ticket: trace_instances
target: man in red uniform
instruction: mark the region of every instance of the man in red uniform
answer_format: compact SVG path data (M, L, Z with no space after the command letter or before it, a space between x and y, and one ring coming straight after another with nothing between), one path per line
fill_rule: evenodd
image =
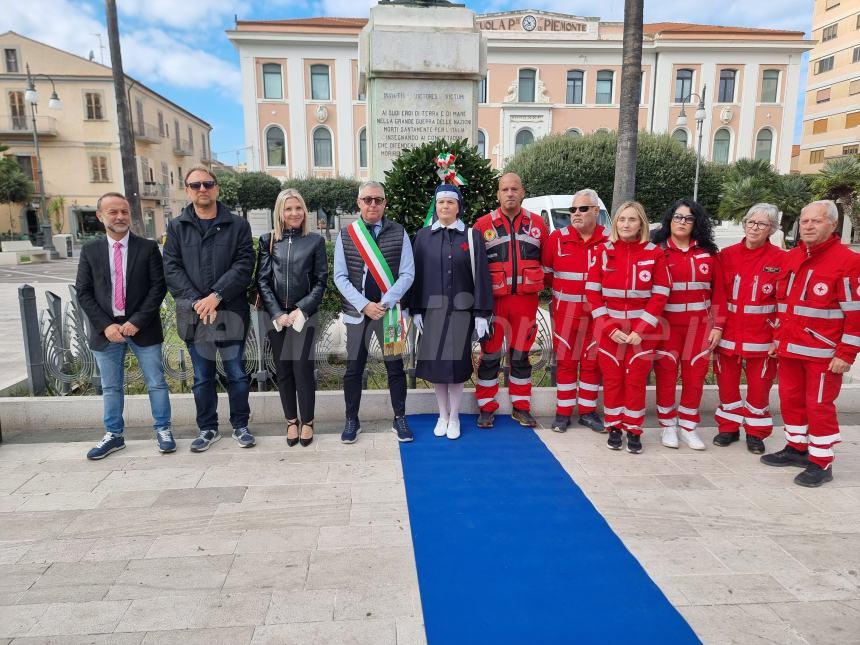
M725 447L740 439L741 425L745 430L747 450L755 454L764 454L764 441L772 433L772 420L769 408L769 396L776 374L777 360L768 354L772 349L774 327L776 323L776 284L781 275L785 251L769 242L769 236L778 229L779 217L778 209L772 204L760 203L750 207L742 222L746 234L742 241L721 251L720 262L726 294L726 320L714 360L721 406L714 413L720 432L712 439L715 445ZM740 388L742 371L746 374L747 388L746 397L742 398Z
M800 244L788 253L777 287L778 311L778 327L776 331L776 350L778 357L779 394L787 444L782 450L761 457L762 462L771 466L799 466L806 469L793 479L798 485L816 487L832 480L833 446L841 441L835 402L841 388L843 375L854 361L860 348L860 256L841 243L835 232L838 214L835 202L817 200L802 210L799 222Z
M503 341L507 341L510 357L509 391L513 409L511 417L526 427L535 427L537 422L530 412L531 372L529 352L537 334L536 316L538 305L538 295L545 283L545 273L541 263L541 246L549 238L547 229L541 218L521 207L525 192L520 177L513 173L506 173L499 180L498 198L501 207L481 217L474 226L481 234L485 242L495 302L494 318L489 337L482 342L482 354L478 370L476 396L480 412L477 426L485 428L492 427L495 413L499 406L496 399Z
M542 262L548 273L552 289L553 343L557 361L557 407L552 429L556 432L565 432L570 424L570 417L579 402L579 423L597 432L605 432L603 421L596 412L597 395L600 379L596 356L597 344L593 339L593 323L585 293L588 269L597 260L597 247L608 239L607 231L597 224L600 203L598 195L593 189L583 189L574 194L570 214L570 225L554 231L542 248Z

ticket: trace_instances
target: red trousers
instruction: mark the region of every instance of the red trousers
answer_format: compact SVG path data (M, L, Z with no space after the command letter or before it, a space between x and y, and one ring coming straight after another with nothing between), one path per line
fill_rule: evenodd
M835 401L840 391L843 377L828 370L828 363L781 357L778 364L778 388L786 439L789 445L798 450L808 450L810 461L826 469L833 461L834 457L833 446L841 441Z
M561 317L554 320L553 344L557 362L556 378L557 384L557 402L556 415L570 417L578 402L580 416L596 410L598 389L600 382L600 374L597 362L597 344L593 339L593 322L590 316L566 318Z
M773 424L769 409L769 395L776 375L777 360L769 356L744 358L738 355L717 352L714 359L714 364L720 399L720 404L714 414L721 433L738 433L742 424L747 435L765 439L772 433ZM746 373L747 387L746 400L742 399L740 391L741 371Z
M600 337L597 360L603 380L604 424L606 428L617 427L637 435L641 434L646 410L646 395L647 379L652 367L654 342L646 339L639 345L620 345L605 337Z
M655 354L656 400L659 421L661 426L672 427L677 425L686 430L695 430L700 422L699 406L702 398L704 382L710 364L710 352L708 348L708 335L711 328L706 319L692 319L688 325L669 325L668 335L659 341ZM681 378L681 391L680 402L676 407L676 389L679 371Z
M538 305L538 294L521 295L517 294L499 297L495 300L494 317L490 337L481 343L482 353L478 369L478 377L475 394L480 411L495 412L500 404L495 400L499 388L498 379L503 343L506 342L510 357L509 392L513 408L523 410L530 410L531 380L532 367L529 358L529 353L537 334L536 316Z

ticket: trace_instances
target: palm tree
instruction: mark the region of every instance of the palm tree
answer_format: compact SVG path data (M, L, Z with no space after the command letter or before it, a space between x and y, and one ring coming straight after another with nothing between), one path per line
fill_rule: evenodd
M773 195L766 180L753 176L746 176L739 179L726 181L723 185L723 193L718 212L719 218L723 220L734 220L739 221L746 213L750 207L758 203L773 201Z
M756 177L771 181L776 181L779 175L767 160L759 159L740 158L731 166L727 173L726 181L730 181L739 180L745 177Z
M638 119L641 90L641 69L643 26L643 8L644 0L625 0L625 17L624 22L621 91L615 173L612 204L613 213L621 203L634 197L635 187L637 152Z
M860 155L851 155L828 160L813 182L813 191L818 199L831 199L842 205L843 214L850 219L853 227L852 243L860 243L860 214L857 210L857 202L860 197Z
M787 234L793 226L802 209L812 198L812 193L810 187L810 180L808 175L793 174L780 176L773 189L773 197L775 205L779 208L782 213L780 224L782 231Z

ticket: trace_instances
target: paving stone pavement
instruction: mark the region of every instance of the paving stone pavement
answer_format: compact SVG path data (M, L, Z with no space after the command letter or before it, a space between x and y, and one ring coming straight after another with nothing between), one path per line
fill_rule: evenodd
M217 644L276 643L406 645L426 643L398 445L392 432L363 433L356 445L344 446L333 428L322 428L311 448L287 448L281 434L260 435L257 447L244 451L227 438L199 456L188 453L190 439L180 439L177 455L158 455L151 440L129 439L126 449L96 463L82 458L90 443L60 440L49 432L40 443L0 443L0 644ZM661 448L656 428L647 430L643 455L607 451L604 437L579 426L562 435L541 428L537 433L705 643L847 644L860 641L860 426L843 426L844 443L837 447L834 482L818 490L799 488L790 481L799 470L766 468L740 444L698 452ZM782 446L780 437L769 439L769 448ZM708 440L716 430L702 429Z

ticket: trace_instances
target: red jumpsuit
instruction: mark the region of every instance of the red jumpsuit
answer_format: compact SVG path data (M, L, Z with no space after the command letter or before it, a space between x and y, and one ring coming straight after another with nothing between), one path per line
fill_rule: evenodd
M655 352L656 401L660 425L666 427L679 426L686 430L695 430L700 422L699 406L710 361L708 335L713 328L722 329L722 313L725 309L725 297L718 257L699 248L694 240L687 249L679 249L670 238L666 243L664 251L672 283L669 299L662 312L668 327ZM676 387L679 370L682 383L680 401L676 407Z
M548 231L542 219L523 208L512 221L498 209L479 218L474 227L480 232L485 242L495 304L490 337L481 342L482 350L476 386L476 400L481 411L494 412L499 408L496 398L503 341L507 341L510 358L509 393L513 408L528 411L530 407L531 383L531 367L529 353L537 334L536 317L539 293L548 279L541 264L541 246L548 238Z
M557 362L557 416L570 417L578 401L580 416L595 411L600 378L596 357L596 343L593 339L593 323L585 293L585 286L589 267L596 262L598 246L608 239L606 230L598 225L588 240L583 240L573 225L554 231L542 249L543 265L548 271L552 289L553 344Z
M844 377L827 369L834 357L853 364L860 347L860 256L841 243L836 234L829 240L809 248L802 242L787 254L777 287L778 311L778 326L775 334L779 361L778 369L780 401L786 439L790 446L801 451L808 450L809 461L827 469L834 459L833 446L841 440L835 404Z
M776 359L767 355L773 341L773 331L776 324L776 282L780 278L785 252L768 241L758 249L749 249L743 241L721 251L720 262L727 302L724 330L714 360L720 399L720 404L714 415L721 433L738 433L742 424L746 434L763 439L772 433L772 420L769 409L769 396L776 374ZM740 390L742 369L746 373L747 387L746 400L742 398Z
M595 323L595 337L598 342L598 363L603 377L603 398L606 429L617 427L633 434L641 434L645 413L647 379L651 369L654 348L660 335L659 318L669 295L670 280L663 250L649 242L607 241L598 251L597 261L589 270L586 292ZM609 337L617 328L626 333L636 331L643 340L640 345L618 344Z

